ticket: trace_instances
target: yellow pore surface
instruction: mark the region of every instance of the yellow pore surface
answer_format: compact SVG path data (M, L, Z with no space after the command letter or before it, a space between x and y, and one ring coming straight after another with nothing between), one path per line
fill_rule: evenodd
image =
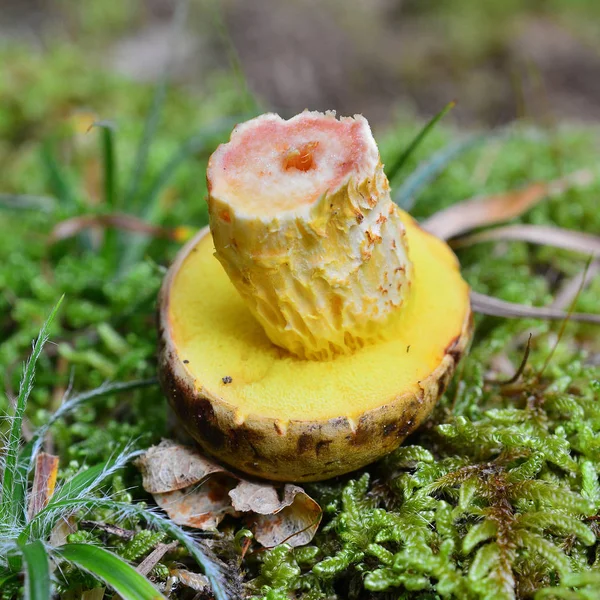
M184 260L174 278L169 295L168 315L171 335L181 361L199 388L235 407L239 423L249 414L276 419L283 424L290 420L317 421L342 416L357 420L366 411L390 402L398 396L419 391L419 383L439 365L447 347L460 332L468 309L468 287L461 277L456 259L446 244L420 229L407 213L401 213L407 229L409 253L414 265L414 275L408 301L401 309L392 334L388 339L327 361L302 360L273 345L251 314L214 255L212 237L208 232Z

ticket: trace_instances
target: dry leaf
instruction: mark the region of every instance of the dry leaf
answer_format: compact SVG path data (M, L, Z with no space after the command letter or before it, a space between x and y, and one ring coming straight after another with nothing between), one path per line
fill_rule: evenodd
M169 440L163 440L159 445L149 448L135 463L142 473L144 489L152 494L170 492L182 489L201 482L212 474L221 473L229 474L227 470L217 463L203 456L193 448L177 444Z
M257 516L255 523L255 539L262 545L270 548L282 543L287 543L293 547L301 546L310 543L316 533L322 517L322 511L318 503L305 493L302 489L295 486L286 486L286 494L293 494L293 502L274 514L262 514ZM288 487L296 488L288 493Z
M163 493L152 493L157 505L161 507L176 524L188 526L204 530L216 529L218 525L227 514L237 515L236 511L232 507L228 492L236 485L236 481L232 478L220 476L213 476L200 484L185 488Z
M233 507L240 512L253 512L257 514L255 521L255 539L265 547L270 547L286 542L293 546L305 545L311 541L317 531L322 512L320 506L299 487L291 484L286 484L283 490L283 498L279 497L278 490L271 485L252 482L241 480L237 487L229 492L233 502Z
M185 569L172 569L170 572L170 576L175 578L178 582L195 591L200 592L211 590L209 580L202 574L189 571Z
M470 297L473 310L482 314L508 318L539 318L549 320L562 320L568 318L573 321L586 322L596 324L600 324L600 314L580 313L569 313L559 309L551 307L536 307L513 303L505 301L476 292L471 291Z
M436 213L422 223L422 227L426 230L440 238L446 240L479 227L506 221L519 216L545 198L562 193L570 188L588 185L595 179L594 174L588 170L581 170L554 181L534 183L524 188L483 198L477 198L460 202Z
M103 600L105 593L105 587L99 587L95 588L86 591L81 594L81 600Z
M66 518L62 517L58 519L50 534L49 542L52 547L57 547L67 543L69 535L77 531L77 524L74 517L72 516Z
M286 484L284 488L283 498L280 499L277 489L272 485L264 483L258 483L241 480L235 488L229 492L232 502L234 508L241 512L254 512L260 514L273 514L292 504L296 495L304 492L302 488L291 484Z
M36 456L36 462L33 486L28 505L28 520L31 520L38 512L44 508L52 496L55 488L59 463L59 457L42 452Z
M193 448L182 446L171 441L163 441L160 445L149 449L136 463L142 472L144 489L153 494L156 502L175 523L205 530L216 528L227 513L238 517L242 514L255 515L251 518L255 528L255 539L264 546L270 547L286 541L293 547L309 543L316 533L321 517L321 507L298 486L286 484L280 497L278 488L271 484L251 482L234 474Z
M450 244L453 248L459 248L483 242L511 240L527 242L542 245L547 245L589 255L600 255L600 237L578 231L570 230L557 227L533 225L525 225L517 224L490 229L453 240Z

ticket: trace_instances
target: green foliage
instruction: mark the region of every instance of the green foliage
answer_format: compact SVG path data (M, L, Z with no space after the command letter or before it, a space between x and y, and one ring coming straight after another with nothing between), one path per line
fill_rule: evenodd
M60 301L44 323L33 347L32 355L25 365L14 412L7 420L11 420L10 435L2 451L5 458L1 471L3 484L0 500L0 576L9 586L22 570L25 574L25 597L35 600L46 600L52 596L49 561L51 555L55 561L68 563L79 567L103 580L126 600L138 600L164 598L152 584L129 564L145 555L168 535L182 543L208 576L217 600L227 600L230 596L218 563L200 549L197 543L177 526L161 517L155 516L145 506L116 501L101 495L107 482L137 454L124 449L107 460L80 471L65 480L57 490L46 488L29 488L29 475L38 455L43 437L54 420L81 404L83 400L89 400L105 395L108 387L113 391L135 388L135 383L108 386L98 391L82 395L64 403L59 415L49 421L46 427L32 435L32 440L21 449L23 418L35 376L36 364L48 339L48 330L59 309ZM98 546L92 536L82 532L70 535L69 543L52 548L52 534L60 521L65 522L79 511L89 511L103 507L143 519L160 530L156 531L145 529L138 531L130 541L120 548L120 557ZM33 499L41 494L45 497L44 503L32 512Z
M164 597L147 579L132 568L120 558L104 549L88 544L69 543L54 549L54 554L58 559L67 561L93 573L108 584L125 599L132 600L154 600Z
M20 549L23 559L25 568L26 578L25 586L26 590L25 596L31 600L47 600L51 595L51 591L49 565L49 558L44 545L40 540L36 540L28 544L24 544Z

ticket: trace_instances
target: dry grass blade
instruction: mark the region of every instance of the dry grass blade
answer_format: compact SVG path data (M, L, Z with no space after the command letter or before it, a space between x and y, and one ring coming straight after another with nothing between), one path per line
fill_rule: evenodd
M488 379L484 380L486 383L505 386L506 385L510 385L516 382L520 378L524 371L530 354L531 346L532 335L530 332L527 342L524 354L521 362L519 366L514 375L507 379L502 380L496 379Z
M144 234L151 236L177 240L181 239L181 233L179 229L170 229L150 224L138 218L131 215L121 214L107 214L103 215L93 215L76 217L65 220L57 224L53 229L48 240L48 244L53 244L59 241L73 237L83 231L92 228L111 228L129 231Z
M36 462L33 486L28 506L28 520L30 520L41 510L45 507L52 496L55 488L59 463L59 457L41 452L36 458Z
M589 285L596 276L600 275L600 259L593 260L588 268L582 270L581 272L565 281L556 294L551 306L558 309L565 309L571 304L575 297Z
M549 226L516 224L491 229L465 236L451 241L450 245L454 248L460 248L484 242L495 241L522 241L540 245L547 245L588 255L600 255L600 236L593 235L578 231Z
M595 324L600 324L600 314L580 313L569 313L559 309L551 307L537 307L518 304L505 301L476 292L471 291L471 302L474 310L482 314L507 318L529 318L551 320L561 320L569 316L570 320Z
M580 170L562 178L547 182L537 182L523 188L483 198L476 198L460 202L436 213L422 223L423 228L440 238L446 240L467 232L481 226L503 222L519 216L545 198L560 194L573 187L579 187L588 185L596 178L591 170Z
M561 324L557 339L540 370L537 374L537 379L540 379L551 360L564 334L568 321L572 318L574 309L578 299L585 285L587 273L591 264L591 257L587 263L583 275L581 279L579 288L571 303L566 317Z

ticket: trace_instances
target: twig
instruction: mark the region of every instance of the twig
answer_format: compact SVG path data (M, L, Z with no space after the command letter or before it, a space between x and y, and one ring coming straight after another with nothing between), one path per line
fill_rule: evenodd
M110 535L113 535L121 538L127 541L131 540L135 535L134 531L125 529L111 524L87 520L82 520L78 523L80 528L92 531L98 529Z
M136 570L142 575L147 576L160 560L169 552L173 551L178 546L178 542L175 541L168 544L160 543L138 566Z

